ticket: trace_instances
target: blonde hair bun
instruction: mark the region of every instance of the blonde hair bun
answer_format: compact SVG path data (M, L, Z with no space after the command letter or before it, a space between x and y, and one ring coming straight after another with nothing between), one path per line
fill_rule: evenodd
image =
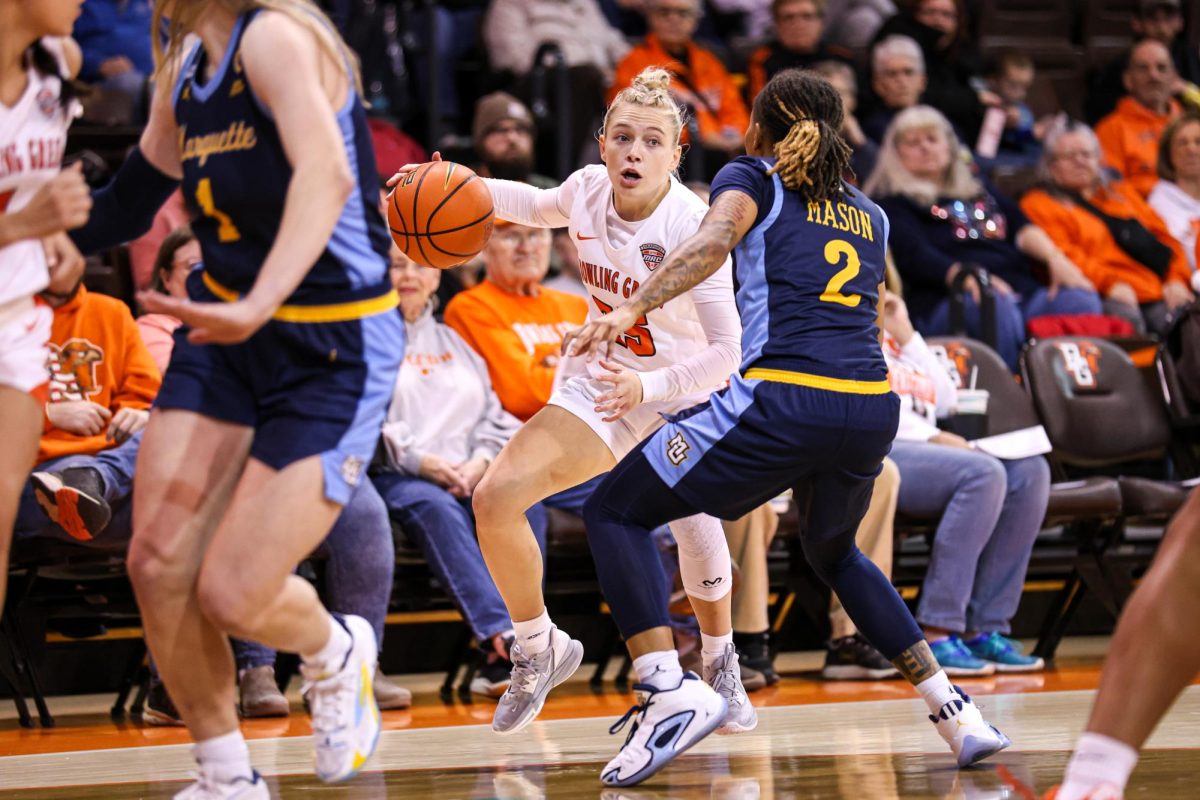
M679 145L681 133L685 123L682 111L669 92L672 80L671 73L661 67L649 67L644 69L635 77L630 85L619 92L607 109L601 133L607 130L609 120L614 110L622 104L628 104L662 111L670 118L673 136L673 145Z
M671 76L668 71L660 67L648 67L640 72L633 80L633 86L649 92L664 92L669 91L671 84Z

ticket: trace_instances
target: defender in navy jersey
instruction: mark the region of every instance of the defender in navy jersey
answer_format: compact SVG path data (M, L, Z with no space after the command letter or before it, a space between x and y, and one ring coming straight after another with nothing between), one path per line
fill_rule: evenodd
M859 629L920 690L938 730L964 767L1007 747L1010 741L985 721L966 695L949 683L908 610L889 581L855 546L855 533L868 505L874 479L895 435L900 404L888 385L878 329L888 229L888 219L874 203L841 180L851 152L839 135L843 114L839 95L825 80L793 69L775 76L756 99L745 143L748 156L736 159L719 171L712 188L712 207L695 236L679 247L625 305L566 337L564 350L592 354L606 346L649 308L657 307L711 274L733 249L736 299L743 326L743 364L726 389L709 402L678 415L617 465L592 496L584 511L590 540L618 556L596 563L615 617L624 603L655 625L663 587L634 580L637 564L654 558L650 528L699 511L729 519L737 518L790 487L800 505L805 553L818 575L836 592Z
M267 787L251 766L238 726L233 693L235 676L228 634L301 654L312 712L317 776L330 782L357 774L376 746L381 723L371 687L378 651L371 625L358 617L333 618L308 584L290 572L323 540L373 455L403 352L403 327L387 275L389 237L377 208L377 173L364 117L355 58L311 0L156 0L154 30L167 27L149 125L111 185L96 194L92 219L74 238L86 251L133 237L175 187L181 184L205 262L188 277L189 301L147 292L139 298L146 310L174 315L183 321L140 453L129 564L150 645L164 681L195 741L201 776L177 797L269 797ZM185 53L187 35L196 33L200 43Z

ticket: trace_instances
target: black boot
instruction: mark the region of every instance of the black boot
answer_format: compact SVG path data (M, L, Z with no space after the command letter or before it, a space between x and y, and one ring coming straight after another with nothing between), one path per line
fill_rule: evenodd
M780 677L774 668L769 646L769 635L767 631L756 633L745 633L734 631L734 641L741 666L759 673L763 676L766 685L773 685L779 681Z

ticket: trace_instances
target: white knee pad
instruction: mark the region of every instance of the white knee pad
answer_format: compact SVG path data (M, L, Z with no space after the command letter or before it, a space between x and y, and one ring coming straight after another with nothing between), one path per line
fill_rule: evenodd
M707 515L697 515L670 522L670 528L677 544L681 575L685 591L689 596L712 602L724 597L732 589L732 575L731 560L723 528L719 520Z

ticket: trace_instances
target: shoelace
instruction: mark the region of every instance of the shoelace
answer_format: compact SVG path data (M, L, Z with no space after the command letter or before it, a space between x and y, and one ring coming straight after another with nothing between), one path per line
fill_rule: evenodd
M744 699L739 679L735 676L727 658L721 660L716 667L712 688L724 697L728 698L733 702L740 704Z
M510 676L510 684L502 701L507 698L511 702L515 702L515 694L520 693L531 694L536 688L538 681L538 672L533 663L533 659L525 655L519 644L514 643L511 653L513 667Z
M641 703L636 703L630 708L625 713L620 719L609 728L610 735L617 735L629 721L633 719L633 724L623 745L628 744L638 729L640 719L645 713L653 702L654 687L644 684L634 684L635 697L641 699Z
M320 680L309 680L302 685L301 694L309 698L309 705L312 715L312 727L315 732L331 732L345 727L343 694L353 695L354 689L350 682L341 680L336 675ZM322 696L323 702L315 702L318 695Z
M1016 651L1012 642L997 632L993 632L985 639L985 643L994 648L1000 654L1006 654Z
M971 703L970 698L958 685L951 686L961 699L949 701L943 704L937 715L931 713L928 718L935 724L942 720L946 720L958 714L966 704Z

